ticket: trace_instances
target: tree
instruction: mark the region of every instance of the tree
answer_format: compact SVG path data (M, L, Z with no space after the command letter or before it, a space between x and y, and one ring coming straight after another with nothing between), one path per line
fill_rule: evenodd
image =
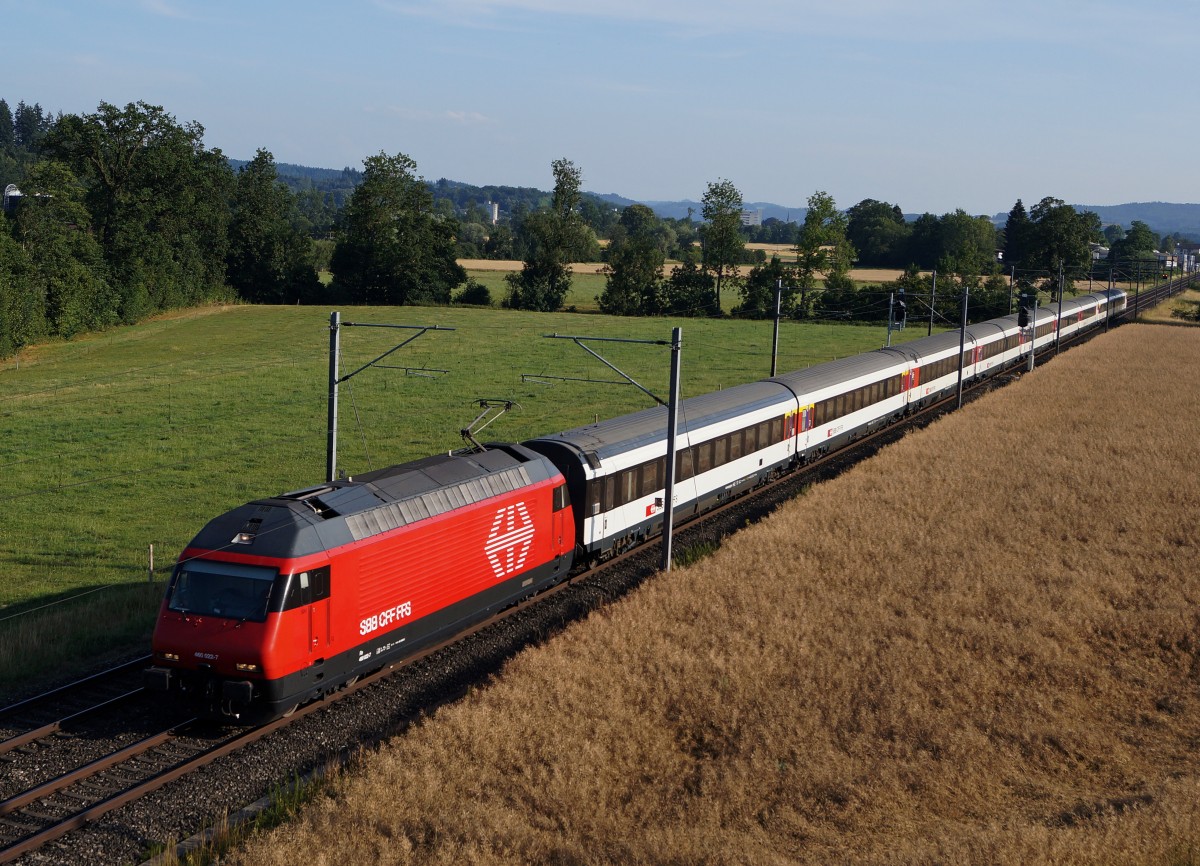
M233 197L227 260L227 280L243 299L256 303L312 302L318 299L320 287L313 261L312 241L296 227L301 221L295 197L278 179L273 154L260 148L255 157L239 171Z
M1135 219L1131 224L1129 231L1111 245L1109 256L1110 262L1121 262L1133 260L1156 260L1155 252L1159 239L1146 223Z
M1118 223L1115 223L1104 226L1103 231L1104 238L1110 246L1114 243L1125 237L1126 233L1124 228Z
M997 241L995 226L987 216L972 217L960 208L954 212L943 215L940 220L942 250L938 267L939 272L952 272L962 275L981 275L989 273L995 269Z
M1060 271L1069 272L1074 269L1087 267L1091 261L1090 243L1101 237L1099 217L1093 212L1079 212L1059 199L1046 196L1030 210L1031 227L1029 247L1026 258L1022 263L1026 268L1039 269L1047 272L1049 284L1054 285Z
M980 320L996 318L1007 315L1011 312L1010 307L1010 300L1011 288L1008 280L1002 274L994 273L983 279L977 289L972 288L970 313L973 320Z
M714 300L715 277L708 269L699 265L690 255L679 265L673 268L669 276L662 286L663 312L670 315L685 316L706 316L711 314Z
M14 121L12 113L8 104L4 99L0 98L0 151L7 151L12 149L16 144Z
M745 245L741 232L741 213L743 201L740 191L728 180L721 179L709 183L702 200L702 215L705 223L700 230L703 267L713 275L714 283L712 306L714 314L721 315L721 289L728 284L737 282L738 266L742 258Z
M192 304L226 295L225 276L229 200L234 184L234 175L221 151L203 148L203 127L195 123L181 126L160 107L141 102L119 109L103 101L95 114L62 116L40 145L45 153L64 162L86 188L85 202L112 281L119 291L118 310L122 322L134 322L154 311Z
M40 104L27 105L24 101L20 101L14 115L14 133L15 143L27 150L33 150L50 127L52 120L48 114L44 114Z
M460 222L456 239L457 243L457 253L460 258L477 259L482 257L482 253L488 238L487 229L481 224L477 222Z
M908 262L927 269L935 268L942 254L941 224L937 216L927 212L922 214L911 224L906 258Z
M748 240L755 243L782 244L790 245L794 244L798 227L796 223L779 219L775 217L766 217L760 226L743 227L743 231Z
M491 227L484 244L483 251L486 258L498 260L508 260L514 258L514 239L511 229L505 225L496 225Z
M44 311L35 304L35 293L30 280L32 266L25 250L13 236L13 228L8 220L0 212L0 357L7 357L44 333L45 328Z
M578 212L580 197L581 171L569 160L562 158L551 163L555 184L550 207L527 214L519 221L518 229L525 251L522 271L505 276L510 289L505 305L511 308L550 311L560 309L571 284L570 263L587 254L595 240L594 234L583 222Z
M864 266L883 267L902 267L905 263L906 249L910 229L899 206L866 198L847 211L846 237L857 252L859 263Z
M102 251L88 230L88 213L82 203L83 187L66 166L54 161L44 161L31 169L26 183L25 196L16 216L16 234L28 256L25 289L30 295L32 315L44 319L47 332L68 338L83 331L99 329L116 323L115 294L104 277Z
M777 287L781 287L780 300L780 316L791 317L795 312L797 289L794 269L783 264L777 256L772 256L769 262L753 267L739 289L743 302L732 310L734 314L756 319L773 318L775 313L775 297Z
M432 195L424 181L415 175L416 163L402 152L392 156L382 152L364 160L363 180L347 202L344 231L335 248L331 264L334 275L332 287L336 296L350 303L400 305L424 302L449 303L452 289L466 281L466 274L455 258L455 222L434 215Z
M662 268L665 261L667 238L652 210L641 203L627 206L622 212L619 223L613 230L607 253L608 260L601 272L606 276L606 287L598 300L602 312L619 315L652 315L660 311L659 287L662 280Z
M846 280L855 251L846 236L847 216L838 211L834 199L827 193L818 190L808 198L808 206L795 247L797 257L796 279L800 294L796 313L803 318L811 315L818 273L823 274L826 285L832 280L840 286Z
M1008 215L1004 231L1004 263L1010 267L1023 267L1025 261L1028 256L1031 243L1032 223L1021 199L1018 199Z

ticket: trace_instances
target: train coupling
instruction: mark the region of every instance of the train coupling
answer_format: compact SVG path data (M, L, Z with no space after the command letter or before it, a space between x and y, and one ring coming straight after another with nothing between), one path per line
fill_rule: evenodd
M174 672L168 668L153 666L146 669L143 673L143 685L147 691L162 692L169 691Z

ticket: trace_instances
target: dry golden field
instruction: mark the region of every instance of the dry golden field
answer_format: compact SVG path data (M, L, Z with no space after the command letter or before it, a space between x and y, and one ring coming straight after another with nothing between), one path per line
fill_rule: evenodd
M849 473L811 490L697 564L651 580L632 595L512 661L497 681L396 739L341 778L294 823L252 839L231 861L243 864L448 863L850 864L1192 864L1200 861L1200 559L1199 331L1131 324L1073 350L1018 382L899 442Z
M1173 315L1175 310L1193 308L1200 302L1200 290L1190 289L1144 313L1139 313L1139 319L1145 322L1196 326L1196 322L1178 318Z
M524 263L515 260L459 259L458 263L466 270L516 272L520 272ZM850 271L851 279L863 282L873 282L894 281L904 274L902 270L878 269L854 269ZM597 274L602 272L603 263L574 263L570 265L572 272L578 274ZM784 245L748 244L749 248L768 248ZM664 276L668 273L675 263L668 262L663 269ZM740 266L739 270L743 275L748 274L751 266ZM781 256L783 261L794 261L794 255L791 259Z

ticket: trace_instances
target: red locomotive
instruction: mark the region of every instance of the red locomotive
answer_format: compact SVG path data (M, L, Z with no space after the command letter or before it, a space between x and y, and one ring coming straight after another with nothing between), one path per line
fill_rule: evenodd
M566 576L572 566L575 530L563 476L548 459L519 445L494 445L482 450L432 457L243 505L209 522L182 553L164 598L153 637L154 666L146 672L150 689L184 692L207 714L250 723L284 715L299 704L335 690L362 674L422 648Z

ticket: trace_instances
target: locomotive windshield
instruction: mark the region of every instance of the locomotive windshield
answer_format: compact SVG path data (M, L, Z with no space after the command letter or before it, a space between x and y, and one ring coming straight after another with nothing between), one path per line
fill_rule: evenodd
M265 622L270 592L277 573L275 569L256 566L199 560L191 560L178 566L169 596L168 607L172 611L191 614L217 616L257 622Z

